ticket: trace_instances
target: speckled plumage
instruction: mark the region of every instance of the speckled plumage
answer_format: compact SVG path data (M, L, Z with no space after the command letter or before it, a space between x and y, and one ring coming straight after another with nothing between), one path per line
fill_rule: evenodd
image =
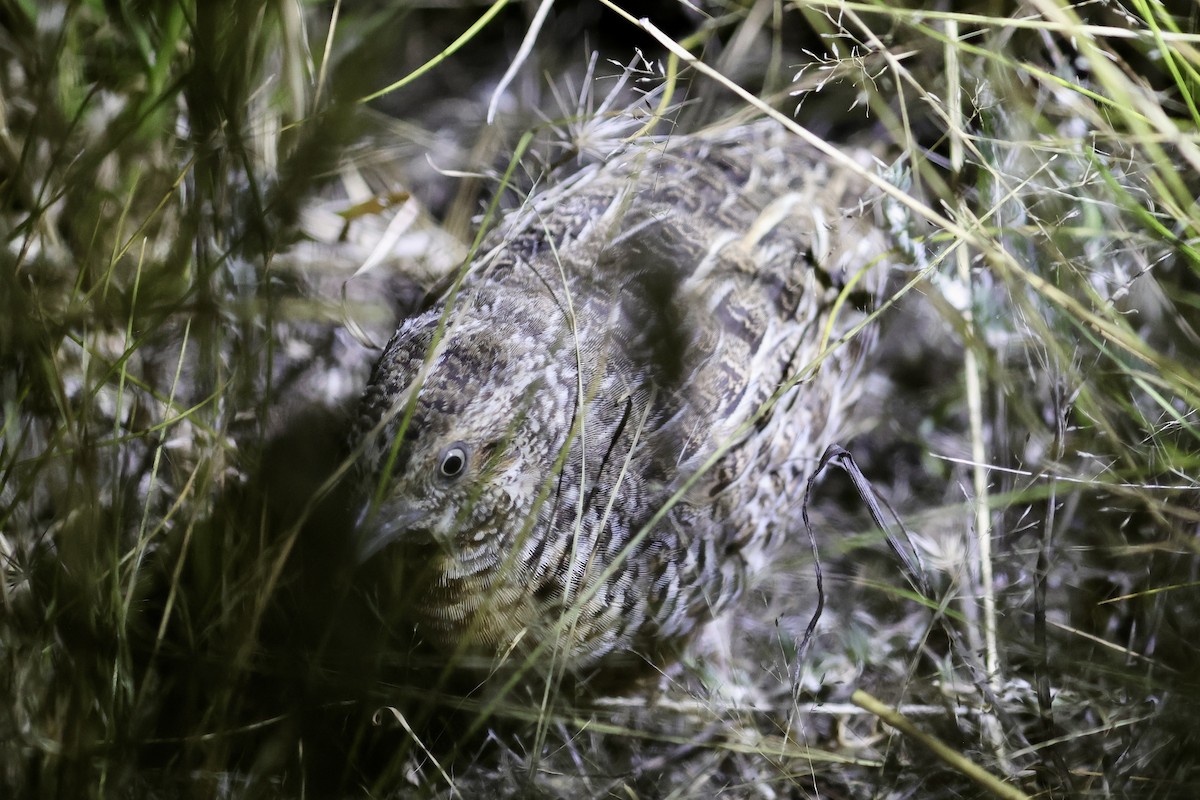
M460 286L402 325L385 349L360 406L356 439L362 446L361 475L374 494L360 531L362 556L395 558L420 633L443 648L483 656L535 652L579 675L634 660L663 661L703 623L731 603L779 537L798 531L798 498L817 455L838 436L858 388L865 334L836 349L814 371L839 293L857 274L859 295L874 296L887 266L886 243L875 223L866 182L836 168L773 122L762 122L719 132L638 142L532 198L488 236ZM863 317L848 302L833 320L831 342Z

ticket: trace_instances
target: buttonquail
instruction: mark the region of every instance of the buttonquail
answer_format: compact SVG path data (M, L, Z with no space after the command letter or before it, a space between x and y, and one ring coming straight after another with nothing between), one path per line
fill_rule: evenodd
M719 131L640 140L531 198L490 233L460 283L402 324L385 349L360 405L354 438L365 500L356 535L360 558L387 558L420 636L461 655L537 654L580 676L635 661L664 662L707 620L729 606L781 537L799 532L797 501L818 454L838 437L858 388L868 333L838 343L880 291L889 256L867 182L828 161L774 122L765 121ZM870 154L850 151L870 170Z

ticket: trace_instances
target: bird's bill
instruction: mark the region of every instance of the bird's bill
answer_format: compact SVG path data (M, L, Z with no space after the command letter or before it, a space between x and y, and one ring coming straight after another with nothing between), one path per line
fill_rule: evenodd
M357 516L353 530L353 548L357 563L364 563L395 541L401 538L408 529L419 520L420 514L415 510L400 510L389 507L382 507L372 499L364 503Z

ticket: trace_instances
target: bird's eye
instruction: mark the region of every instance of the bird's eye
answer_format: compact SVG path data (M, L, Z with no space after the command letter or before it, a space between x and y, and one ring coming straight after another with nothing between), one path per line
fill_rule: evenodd
M466 446L461 443L456 443L447 447L441 455L439 471L443 478L456 478L465 471L468 461L468 454Z

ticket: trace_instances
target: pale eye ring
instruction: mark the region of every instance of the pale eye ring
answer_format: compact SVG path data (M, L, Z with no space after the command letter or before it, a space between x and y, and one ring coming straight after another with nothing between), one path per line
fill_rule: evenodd
M468 449L464 443L457 442L450 445L443 450L439 460L439 473L443 478L452 479L459 477L466 470L468 463Z

